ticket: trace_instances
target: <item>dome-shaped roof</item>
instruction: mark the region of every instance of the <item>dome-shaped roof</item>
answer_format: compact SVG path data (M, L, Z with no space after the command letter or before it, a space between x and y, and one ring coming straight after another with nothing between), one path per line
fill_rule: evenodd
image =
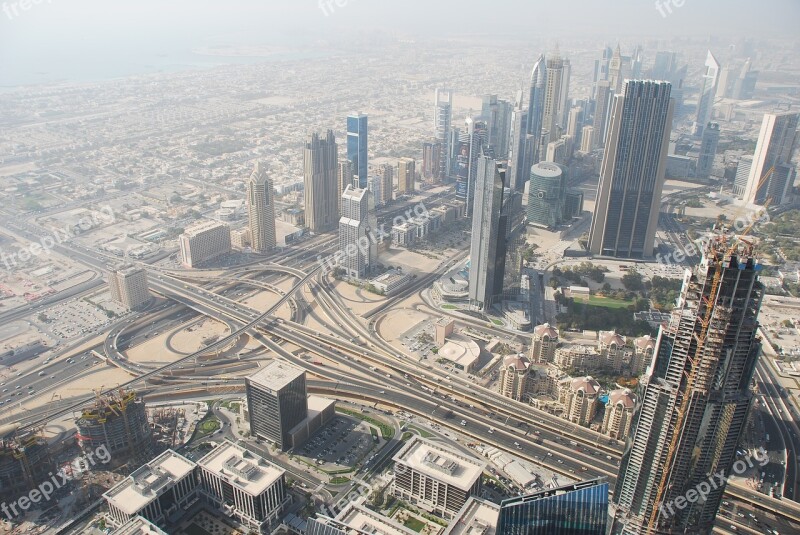
M534 335L541 337L547 336L551 338L558 338L558 330L553 327L548 323L544 323L544 324L536 326L534 329Z
M512 355L506 356L503 360L503 367L506 369L513 367L516 371L523 371L528 369L530 365L529 359L523 355Z
M625 408L633 408L635 405L635 399L630 389L624 388L626 389L621 389L615 390L609 393L609 399L608 404L613 405L621 404Z
M603 331L600 335L600 340L605 346L609 346L613 344L620 346L625 345L625 339L614 331Z
M643 350L648 349L654 349L656 344L656 340L649 335L645 335L634 340L634 343L636 347Z
M597 394L600 390L600 386L598 382L590 376L579 378L572 379L571 386L574 392L582 391L581 390L588 394Z

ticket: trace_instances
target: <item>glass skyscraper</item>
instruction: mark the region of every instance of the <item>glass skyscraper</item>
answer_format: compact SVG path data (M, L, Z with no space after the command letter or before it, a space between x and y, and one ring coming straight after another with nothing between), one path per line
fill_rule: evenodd
M508 499L501 502L500 514L497 529L497 534L510 535L605 535L607 529L609 485L602 479L588 481L541 491L533 494Z
M359 113L351 115L347 117L347 158L351 163L354 176L358 178L358 187L365 190L368 186L368 126L367 115Z

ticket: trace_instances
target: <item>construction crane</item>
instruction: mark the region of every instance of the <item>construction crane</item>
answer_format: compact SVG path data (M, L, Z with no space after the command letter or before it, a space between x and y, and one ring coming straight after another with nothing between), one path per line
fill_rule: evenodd
M657 523L660 503L666 490L669 474L669 469L678 446L680 431L683 427L690 399L695 393L698 365L697 360L687 357L691 365L691 370L688 375L685 389L678 412L677 417L660 480L647 528L647 535L653 533ZM757 220L752 220L739 236L734 236L733 242L722 257L717 261L709 295L705 301L706 309L702 320L695 353L696 358L702 356L705 345L723 270L724 259L735 252L740 240L749 234ZM760 180L756 189L760 189L763 184L767 181L774 171L773 165ZM764 205L765 211L771 202L769 197ZM724 240L724 233L720 238Z

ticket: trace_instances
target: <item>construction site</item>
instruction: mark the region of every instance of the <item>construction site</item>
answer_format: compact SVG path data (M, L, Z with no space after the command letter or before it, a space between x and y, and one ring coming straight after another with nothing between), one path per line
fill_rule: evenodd
M77 430L76 438L82 451L86 453L92 452L104 446L112 457L111 466L120 466L128 463L137 466L149 460L154 454L153 432L149 423L144 401L136 396L136 391L120 389L109 393L101 394L96 391L96 399L92 405L84 408L75 420Z
M48 473L53 471L54 466L47 443L38 429L34 429L21 431L16 423L0 429L0 499L5 500L13 500L23 493L27 492L41 481L48 478Z

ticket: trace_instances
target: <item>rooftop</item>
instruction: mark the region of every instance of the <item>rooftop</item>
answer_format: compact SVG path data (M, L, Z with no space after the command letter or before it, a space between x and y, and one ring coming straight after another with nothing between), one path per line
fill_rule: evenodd
M475 457L463 455L456 452L452 449L417 436L411 439L393 458L394 462L399 462L434 479L468 492L481 476L486 464Z
M365 533L377 535L416 535L416 532L380 514L370 510L363 506L351 503L337 516L337 520L347 525L348 527L360 530Z
M477 343L470 338L461 334L453 333L439 350L436 356L443 358L467 368L471 367L478 359L480 355L480 348Z
M293 381L300 377L305 375L305 371L281 360L274 360L252 375L247 378L250 382L268 389L275 391L281 390Z
M252 496L258 496L269 488L284 475L285 471L244 448L226 440L198 461L198 466L224 480L239 489Z
M108 502L129 515L135 515L177 481L181 479L194 470L196 464L171 450L168 450L135 471L104 494Z
M124 524L118 529L114 531L114 535L167 535L165 532L141 516L136 516Z
M445 531L443 535L495 535L500 512L500 507L494 503L475 497L470 497Z
M227 229L229 225L213 220L203 220L205 221L200 221L192 225L185 229L184 235L192 237L197 235L208 231L214 229L221 227Z

